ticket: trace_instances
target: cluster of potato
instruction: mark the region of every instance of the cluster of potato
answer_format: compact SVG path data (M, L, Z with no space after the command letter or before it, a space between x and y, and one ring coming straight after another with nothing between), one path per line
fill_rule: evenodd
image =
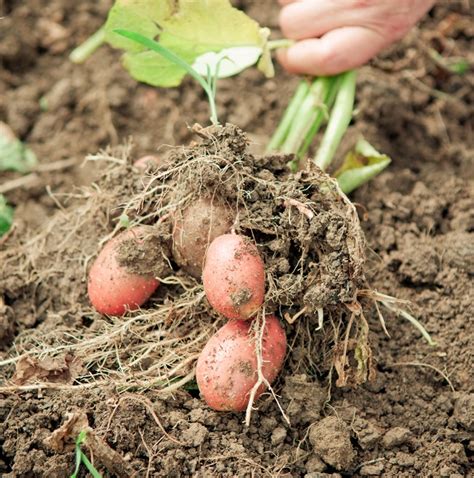
M257 399L278 375L283 363L287 346L285 332L278 319L273 315L262 315L265 295L265 267L257 246L250 238L232 232L234 218L230 209L208 198L201 198L181 211L174 212L172 216L172 241L171 250L175 263L195 278L202 278L205 293L211 307L229 321L211 337L199 357L196 370L196 379L202 396L209 406L217 410L242 411L247 407L250 399ZM108 242L99 254L89 272L88 292L91 303L101 314L118 315L138 308L146 302L159 286L159 280L151 274L136 273L121 265L119 259L120 248L127 242L142 248L148 235L154 233L151 226L137 226L121 233Z

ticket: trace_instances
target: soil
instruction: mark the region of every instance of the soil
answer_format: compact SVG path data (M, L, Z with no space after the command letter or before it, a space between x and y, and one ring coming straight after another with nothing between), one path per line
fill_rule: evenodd
M0 476L10 477L67 477L74 470L74 435L65 431L62 443L52 446L48 437L84 411L95 445L84 448L104 476L298 476L473 477L474 427L473 332L469 322L472 316L474 260L473 74L453 75L434 62L427 52L430 46L446 56L463 56L474 62L472 15L467 1L440 1L418 29L359 72L357 110L347 142L361 134L394 160L387 171L353 194L367 241L365 278L372 289L410 302L406 307L426 327L438 345L429 347L405 318L382 310L390 337L385 334L375 309L366 308L376 378L355 388L328 386L328 368L316 359L320 354L318 332L296 334L284 369L274 387L291 424L287 423L271 395L260 400L249 427L244 426L242 414L216 413L206 407L189 384L165 396L157 388L127 394L105 377L101 387L64 388L84 372L73 356L28 358L13 366L2 362L1 373L4 384L27 383L31 375L60 385L55 389L34 389L13 393L4 388L0 396ZM75 269L73 261L87 263L85 251L96 250L97 239L110 233L117 199L142 189L143 183L129 165L141 155L168 152L170 145L186 145L196 137L189 125L207 122L208 110L204 95L190 79L177 89L164 91L137 84L121 69L118 54L105 46L83 65L71 65L66 54L101 25L111 2L32 1L2 1L0 40L0 117L35 151L42 165L73 158L78 165L39 174L33 185L8 192L6 197L16 208L16 232L4 245L1 290L17 290L17 295L0 296L0 334L2 360L14 355L35 337L35 345L52 330L89 329L98 337L116 325L88 319L84 299L85 271ZM255 153L266 143L297 81L278 69L276 79L267 80L253 70L221 83L217 102L221 121L235 124L248 133ZM45 287L19 289L15 247L38 231L56 228L72 235L79 230L81 242L52 259L40 254L38 242L30 244L36 267L49 260ZM235 2L263 24L276 29L278 10L275 1ZM124 158L119 169L103 161L110 151L83 165L84 156L115 145L113 158ZM104 175L104 167L108 168L100 191L113 191L89 201L90 183ZM164 318L156 316L144 344L150 348ZM71 224L60 214L66 206L81 211ZM93 229L81 228L84 215L96 216ZM112 473L103 468L111 451L117 465ZM302 317L297 324L300 331L317 325ZM187 326L189 344L196 338L198 327ZM1 174L2 185L17 177L13 174ZM132 346L142 342L129 335ZM61 275L52 265L62 264ZM166 316L168 327L175 316Z

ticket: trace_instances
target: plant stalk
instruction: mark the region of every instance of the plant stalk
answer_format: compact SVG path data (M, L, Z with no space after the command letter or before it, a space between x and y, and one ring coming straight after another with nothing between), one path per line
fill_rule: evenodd
M295 117L298 113L302 103L309 92L309 84L304 80L299 83L299 84L291 100L286 109L282 118L269 143L266 149L266 153L279 150L286 138L291 127L291 125Z
M105 39L105 27L103 26L100 28L86 40L72 51L69 56L70 61L77 64L83 63L85 61L104 43Z
M295 40L285 39L278 39L276 40L271 40L267 42L267 46L269 50L273 50L283 48L288 48L295 44Z
M288 154L292 153L296 154L301 146L304 139L314 120L314 118L324 105L324 99L326 95L327 81L323 76L315 79L308 93L301 104L297 115L292 122L286 139L281 148L281 152Z
M114 32L139 43L169 60L182 68L198 82L207 94L211 112L210 120L214 125L218 124L217 110L214 95L213 86L211 85L185 61L170 50L154 40L148 38L138 33L122 29L116 29Z
M338 76L334 77L329 77L328 79L330 83L327 93L326 97L324 100L325 105L325 109L320 109L315 117L312 125L308 132L304 141L301 147L298 152L298 158L301 159L308 151L310 146L318 132L320 127L323 123L323 122L329 118L329 113L332 107L335 100L339 85L340 78Z
M330 164L345 132L351 120L354 103L356 80L356 71L349 71L341 75L341 81L328 124L317 153L314 159L316 165L320 168L325 171Z

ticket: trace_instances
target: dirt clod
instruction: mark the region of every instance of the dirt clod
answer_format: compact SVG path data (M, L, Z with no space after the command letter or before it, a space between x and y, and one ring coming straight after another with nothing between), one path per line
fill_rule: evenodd
M387 431L384 436L382 441L383 445L386 449L390 449L402 445L406 443L410 440L411 436L411 431L405 428L400 427L396 427Z
M314 451L324 462L338 470L343 471L350 471L355 455L350 439L350 429L337 416L331 416L325 418L312 427L309 434L309 439L314 449Z

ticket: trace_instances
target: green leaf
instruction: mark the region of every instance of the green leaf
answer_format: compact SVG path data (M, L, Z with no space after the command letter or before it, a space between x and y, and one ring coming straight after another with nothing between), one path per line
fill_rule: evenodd
M87 457L82 451L81 453L81 459L87 469L92 476L94 478L102 478L102 476L96 469Z
M351 192L377 175L382 171L390 164L391 160L388 156L380 153L362 137L358 141L354 149L347 154L341 167L335 174L341 188L346 194Z
M129 216L125 213L122 213L119 218L119 222L120 226L124 228L128 228L130 225L130 220Z
M106 25L106 40L113 46L125 49L124 66L136 80L156 86L168 87L179 85L186 73L184 68L166 58L150 54L143 43L138 45L129 38L120 39L119 30L138 33L151 40L158 40L162 46L193 66L204 76L215 73L217 65L222 77L237 73L257 62L260 56L264 52L268 34L264 35L258 24L242 12L232 7L228 0L117 0L109 15ZM264 65L267 73L270 69L268 62ZM219 53L217 57L209 53ZM224 57L230 58L223 62Z
M5 197L2 195L0 195L0 236L4 235L10 228L13 222L13 208L7 204Z
M244 46L242 47L233 47L224 49L218 52L208 52L196 58L192 66L195 71L204 77L208 75L218 78L226 78L237 74L256 63L262 54L262 48L255 46Z
M195 53L196 57L204 53L212 51L216 52L228 48L242 46L261 46L260 28L257 22L232 6L228 0L180 0L177 12L164 22L160 40L163 44L172 50L174 45Z
M1 126L0 131L0 171L16 171L22 173L26 173L32 170L36 166L37 162L35 154L20 141L15 137L8 127L8 130Z
M129 53L125 54L122 59L124 68L128 70L130 74L135 80L146 83L153 86L166 87L174 87L179 85L186 74L185 70L177 64L171 62L152 51L144 51L142 52L133 54Z
M114 5L109 12L105 25L105 40L113 47L126 50L130 52L135 52L144 51L144 47L115 33L115 29L124 29L133 31L141 34L149 38L155 38L159 32L159 25L168 17L173 13L173 5L175 2L171 0L116 0Z
M115 31L121 35L147 47L148 48L157 53L166 60L182 68L186 72L190 74L202 87L205 91L208 97L211 113L211 120L213 124L218 124L215 100L215 88L209 82L205 80L185 61L179 56L158 42L155 41L135 32L131 32L126 30L119 29Z

